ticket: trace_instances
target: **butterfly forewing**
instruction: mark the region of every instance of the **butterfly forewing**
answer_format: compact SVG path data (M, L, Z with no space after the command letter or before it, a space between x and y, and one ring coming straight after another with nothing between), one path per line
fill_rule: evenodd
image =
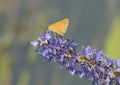
M66 33L69 22L69 19L67 18L62 20L61 20L52 24L48 26L49 30L57 33L63 36L65 33Z

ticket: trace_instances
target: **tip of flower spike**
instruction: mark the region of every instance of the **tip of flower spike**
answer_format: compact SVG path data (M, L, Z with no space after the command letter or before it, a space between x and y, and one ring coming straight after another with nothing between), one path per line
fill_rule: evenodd
M32 48L36 48L39 43L37 42L39 41L33 40L35 41L31 41L30 44L34 47Z

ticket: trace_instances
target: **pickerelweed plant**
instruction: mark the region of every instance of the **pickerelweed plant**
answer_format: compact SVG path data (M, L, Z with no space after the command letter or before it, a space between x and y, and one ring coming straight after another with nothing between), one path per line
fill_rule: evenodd
M98 52L95 48L88 46L87 47L83 46L82 45L82 49L78 52L76 50L77 45L78 47L78 42L74 40L72 41L68 40L70 39L65 39L61 36L57 34L56 35L52 32L51 32L45 31L47 32L42 32L37 40L32 41L31 43L36 52L45 59L49 61L50 63L53 62L57 63L59 64L61 68L65 68L67 70L73 75L77 75L81 78L84 78L92 81L93 85L120 85L120 60L117 61L115 60L110 59L110 56L106 56L103 52L103 51Z

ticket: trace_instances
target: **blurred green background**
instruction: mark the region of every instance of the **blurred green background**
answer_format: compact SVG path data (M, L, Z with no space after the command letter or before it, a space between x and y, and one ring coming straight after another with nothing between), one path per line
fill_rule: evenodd
M74 85L91 85L91 82L84 79L81 79L77 76L73 76L63 69L60 69L59 65L55 63L50 64L46 61L44 61L35 53L30 44L30 41L37 39L41 31L45 30L45 27L49 24L55 22L64 18L69 18L70 22L68 30L64 37L73 40L71 39L76 39L79 43L79 44L78 50L80 50L82 45L88 46L88 45L92 46L98 50L98 51L103 50L106 54L106 55L110 54L113 59L120 59L120 0L0 0L0 85Z

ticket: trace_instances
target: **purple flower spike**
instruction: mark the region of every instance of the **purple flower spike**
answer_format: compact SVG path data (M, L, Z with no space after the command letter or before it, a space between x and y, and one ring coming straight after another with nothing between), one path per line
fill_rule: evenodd
M50 62L55 62L59 64L61 68L65 68L67 70L73 75L77 75L81 78L84 78L92 81L93 85L120 85L120 60L117 61L115 60L110 59L110 56L105 56L103 52L103 51L98 52L95 48L88 46L87 47L83 46L81 50L77 53L76 50L77 45L78 47L78 42L74 41L70 41L69 39L65 39L61 36L56 34L55 36L52 32L42 32L38 39L31 42L32 46L39 55Z

